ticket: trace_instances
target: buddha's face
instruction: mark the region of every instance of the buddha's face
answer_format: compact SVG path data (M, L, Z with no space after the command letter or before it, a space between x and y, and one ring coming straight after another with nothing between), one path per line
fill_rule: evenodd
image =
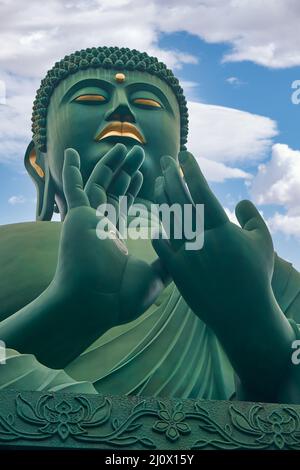
M61 82L52 95L48 110L47 123L47 157L52 177L58 197L63 201L62 173L64 150L69 147L75 148L79 152L81 159L81 171L85 183L99 159L118 142L124 143L128 149L135 145L139 145L145 150L145 161L142 168L144 182L139 197L152 201L155 178L161 174L160 159L162 155L170 155L176 159L179 151L180 141L180 121L179 108L175 95L166 83L158 78L147 73L135 71L125 71L119 74L115 71L102 69L89 69L84 71L80 71Z

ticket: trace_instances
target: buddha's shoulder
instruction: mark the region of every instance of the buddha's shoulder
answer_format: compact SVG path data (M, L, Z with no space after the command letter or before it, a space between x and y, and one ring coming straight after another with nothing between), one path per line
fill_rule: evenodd
M62 223L58 222L41 222L37 222L27 222L4 225L0 225L0 244L6 243L23 240L26 243L32 240L37 240L42 238L51 242L57 243L59 239Z
M58 247L61 228L62 223L56 222L27 222L0 226L0 303L1 307L0 316L0 320L20 308L41 293L51 281L56 268Z

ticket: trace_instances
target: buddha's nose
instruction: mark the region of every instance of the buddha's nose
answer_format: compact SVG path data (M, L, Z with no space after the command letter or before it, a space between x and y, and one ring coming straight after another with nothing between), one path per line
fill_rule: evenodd
M135 123L136 121L135 116L129 104L128 99L124 90L117 90L113 99L112 109L109 110L105 116L105 120L109 121L113 121L130 122Z

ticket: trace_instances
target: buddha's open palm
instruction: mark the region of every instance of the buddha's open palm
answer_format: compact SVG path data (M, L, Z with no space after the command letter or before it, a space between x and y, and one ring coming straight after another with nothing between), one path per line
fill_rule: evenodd
M153 240L154 247L174 280L178 288L188 304L198 316L217 331L224 328L232 328L239 322L246 327L250 315L255 315L258 303L266 302L270 289L273 270L273 247L272 240L266 225L254 205L249 201L243 201L236 207L236 214L241 226L231 223L221 205L211 191L202 174L196 161L189 152L180 152L179 159L188 189L178 171L178 166L171 157L162 157L163 176L158 178L156 184L156 199L158 203L180 204L183 209L185 204L192 204L195 212L195 204L204 204L204 244L201 250L186 250L186 240L164 239ZM259 318L257 324L264 320Z
M162 282L153 266L137 259L128 253L124 242L119 239L106 237L100 238L96 228L104 215L97 214L96 210L99 205L112 202L117 210L118 197L126 195L131 204L142 185L142 175L139 170L144 158L143 150L135 145L128 154L125 145L117 144L97 163L84 189L80 168L80 157L74 149L66 149L63 173L64 192L68 206L68 212L63 224L59 253L59 259L54 282L59 289L64 289L70 301L81 304L86 311L86 321L89 321L89 317L103 329L132 320L153 302L163 286ZM116 229L112 224L108 229L116 234Z

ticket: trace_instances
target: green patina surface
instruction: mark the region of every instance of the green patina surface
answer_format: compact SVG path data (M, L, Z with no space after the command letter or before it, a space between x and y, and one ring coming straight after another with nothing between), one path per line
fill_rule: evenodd
M181 88L171 72L154 59L126 50L93 48L70 56L54 66L42 83L34 106L33 137L25 156L25 165L37 188L37 222L0 227L0 336L9 347L7 363L0 368L0 441L53 446L100 446L166 448L171 445L181 448L298 448L298 407L208 401L230 399L236 391L235 374L240 379L243 396L253 401L299 402L299 374L295 367L290 374L290 345L295 336L287 318L300 322L300 275L291 265L275 255L270 235L257 210L249 203L241 203L237 212L242 229L230 223L222 207L210 190L194 158L183 150L187 132L187 109ZM205 205L205 249L188 252L182 242L171 238L169 246L165 241L127 240L125 246L112 240L101 240L95 235L99 220L95 208L106 202L116 205L116 198L125 195L147 205L141 219L147 224L149 203ZM143 140L121 135L99 139L110 123L129 124ZM60 212L63 223L49 222L55 210ZM124 71L125 79L120 82L115 77L117 71ZM145 401L127 396L152 396ZM172 397L168 401L157 397ZM185 181L179 171L180 163Z

